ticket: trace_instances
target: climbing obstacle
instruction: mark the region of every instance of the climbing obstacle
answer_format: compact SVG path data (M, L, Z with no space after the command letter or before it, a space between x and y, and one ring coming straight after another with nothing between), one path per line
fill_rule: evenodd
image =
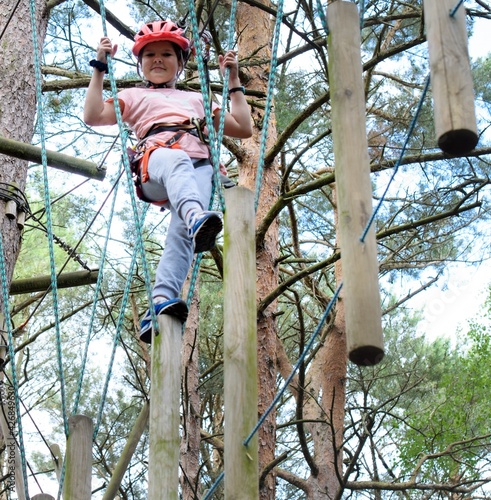
M340 239L344 276L344 287L342 299L346 302L349 359L359 365L373 365L383 358L383 342L380 321L380 298L378 288L375 233L372 228L363 236L371 211L371 196L364 113L364 100L359 53L359 20L348 3L338 1L329 6L330 38L329 52L335 148L337 189L340 223ZM253 425L256 418L256 385L252 368L255 362L255 291L254 279L245 283L244 277L254 277L254 258L249 243L254 241L254 218L246 204L239 203L234 213L233 197L239 195L245 200L249 197L238 188L234 188L227 203L228 208L225 231L225 371L227 382L225 389L226 422L225 433L225 491L229 499L235 493L248 491L247 498L255 498L257 494L257 443L242 444L246 434ZM152 348L152 368L152 405L149 480L149 498L178 498L179 441L180 343L180 324L171 318L162 315L159 319L159 334ZM456 121L442 120L451 123L451 127L440 126L443 147L451 154L460 136L467 149L474 139ZM244 232L231 231L227 220L233 220ZM142 412L141 427L148 419L148 413ZM34 498L53 498L48 495L38 495ZM472 119L466 119L461 122L472 124ZM120 479L125 470L122 465ZM232 279L226 278L230 271Z
M424 0L424 17L427 35L430 64L431 82L433 93L435 129L438 145L444 152L453 155L463 155L471 151L477 145L478 139L474 100L473 82L469 58L465 9L462 5L456 5L457 0Z
M245 188L235 187L225 192L226 210L224 236L224 375L227 382L224 395L225 431L225 498L236 498L237 491L252 500L258 497L258 460L257 437L244 446L243 442L257 420L256 300L255 267L255 225L254 194ZM180 403L182 327L178 320L168 315L159 315L158 320L159 333L152 336L149 449L149 479L148 500L177 499L179 487Z
M337 1L328 6L328 17L329 36L328 45L332 116L339 236L341 252L343 287L341 299L345 302L347 348L350 361L360 365L373 365L381 361L384 356L376 242L375 231L372 226L362 240L361 237L370 219L372 211L372 197L366 128L365 101L360 50L361 45L358 8L353 2Z

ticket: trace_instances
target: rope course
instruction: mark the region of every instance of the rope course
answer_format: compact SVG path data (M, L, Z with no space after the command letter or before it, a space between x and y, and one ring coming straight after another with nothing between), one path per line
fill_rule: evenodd
M256 190L255 207L257 211L258 206L264 168L264 161L266 150L269 126L269 119L271 111L278 59L277 55L279 46L280 36L280 30L283 17L283 0L279 0L277 6L271 58L271 62L268 81L265 110L263 120L263 125L261 133L261 137L256 182Z
M50 191L47 167L45 131L43 121L43 103L41 67L37 37L35 2L30 0L30 4L35 64L36 94L39 118L38 127L42 152L43 181L47 223L44 229L48 235L52 300L55 322L56 351L60 388L64 433L68 437L69 432L59 313L57 275L55 266L54 243L58 241L53 231ZM132 282L138 260L142 263L144 282L151 313L153 326L158 329L151 293L151 279L144 246L143 231L148 205L139 210L133 188L129 189L134 224L137 236L126 279L117 319L112 318L115 330L110 357L94 428L93 441L97 437L101 424L117 348L121 340L121 333L130 295ZM0 274L11 371L10 381L14 390L18 431L18 441L24 486L27 494L28 490L27 467L20 406L19 383L16 372L14 343L11 316L9 305L9 292L2 235L0 231ZM257 170L255 207L257 211L261 188L268 135L268 129L274 91L281 28L283 17L283 0L278 1L272 48L272 52ZM342 281L333 294L321 318L288 377L284 380L274 398L242 444L246 447L274 409L312 349L338 298L343 286ZM211 104L211 91L205 63L206 57L199 41L201 37L193 0L189 0L189 12L193 37L195 44L200 85L205 105L206 122L212 125ZM393 171L381 197L360 237L360 242L364 241L386 199L388 191L398 172L413 133L429 88L430 79L427 75L420 99ZM103 275L101 271L94 288L94 297L72 412L78 413L91 340L99 301L103 297L102 286ZM99 265L102 270L107 259L111 227L114 216L119 183L124 173L128 186L132 186L132 174L127 156L123 153L120 168L120 172L102 204L104 206L112 195L109 220ZM214 172L214 188L217 192L222 210L226 209L220 187L220 146L223 138L225 113L221 113L218 131L209 126L211 156ZM128 134L122 119L112 58L108 55L108 73L114 104L122 152L126 151ZM237 0L232 0L227 41L228 47L234 46L234 32ZM197 280L202 254L198 254L191 276L187 302L191 303ZM24 195L9 194L21 206L41 225L41 220L31 213ZM204 496L204 500L210 500L224 476L223 471ZM229 71L227 67L223 80L222 106L225 110ZM99 1L104 36L107 36L106 11L103 0ZM317 0L318 13L324 30L328 33L327 20L319 0ZM76 250L69 247L67 251L83 267L89 268L83 260L77 260ZM365 1L359 0L361 25L363 29ZM58 499L62 494L65 467L63 467L59 485ZM449 13L452 18L465 0L461 0ZM0 184L0 198L8 195L9 190ZM18 1L10 16L11 19L20 1ZM0 34L1 39L5 29Z
M248 446L254 436L266 420L268 416L274 409L287 389L295 375L311 350L338 298L343 286L342 281L336 289L326 308L322 317L288 377L286 378L270 404L266 409L259 419L257 423L243 442L243 446ZM380 199L360 237L360 241L363 242L372 225L373 225L378 212L385 200L390 186L394 180L404 157L408 143L412 136L425 99L429 87L430 79L429 74L425 82L419 102L409 128L402 148L392 174ZM205 495L204 500L211 500L216 489L224 478L224 472L222 471ZM320 16L323 24L324 29L328 32L327 21L324 16Z
M50 194L47 167L47 158L44 122L42 118L44 113L43 102L42 85L41 62L39 57L40 51L38 43L36 12L36 5L34 0L30 0L30 6L32 37L34 56L35 75L36 85L36 97L38 109L38 113L41 118L38 121L38 131L40 136L43 173L44 192L45 200L47 223L49 251L51 279L51 289L55 322L56 350L59 374L60 389L65 435L68 436L68 423L64 374L61 343L61 335L59 321L59 309L58 300L57 277L55 263L53 237L53 228Z

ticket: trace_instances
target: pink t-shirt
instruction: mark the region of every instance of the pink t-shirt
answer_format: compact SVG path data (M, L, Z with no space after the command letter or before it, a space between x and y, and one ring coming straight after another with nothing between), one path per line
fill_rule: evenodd
M121 109L123 121L129 125L139 139L145 136L154 123L180 124L194 117L202 119L205 115L202 95L196 92L184 91L172 88L153 89L137 87L125 89L118 93L118 97ZM193 135L186 133L179 140L179 145L182 150L186 151L191 158L209 158L209 152L208 147ZM170 131L153 135L149 137L147 144L152 144L155 139L165 141L171 138L176 132ZM219 108L219 104L212 102L212 116ZM108 99L109 103L114 99Z

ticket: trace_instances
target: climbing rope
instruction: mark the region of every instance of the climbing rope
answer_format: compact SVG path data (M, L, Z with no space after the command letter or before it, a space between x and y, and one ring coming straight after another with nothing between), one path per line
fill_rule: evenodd
M374 222L378 212L386 197L390 187L397 174L406 150L410 139L414 131L418 117L419 117L430 83L430 75L428 75L425 82L420 100L417 107L416 112L414 115L409 128L398 159L396 163L391 176L381 197L380 198L378 203L372 213L360 237L360 241L364 242L365 238Z
M266 420L266 419L273 410L290 384L292 380L299 368L304 362L307 355L311 350L330 314L340 294L343 284L341 283L337 288L326 308L322 317L308 342L293 368L289 376L284 381L281 387L270 404L258 420L257 423L243 442L243 445L247 447L254 436ZM203 500L210 500L217 487L224 477L224 471L217 478L215 482L205 496Z
M136 248L140 256L150 312L154 329L158 329L151 291L152 290L149 269L145 254L143 235L143 231L139 216L136 200L135 190L130 188L133 184L132 175L128 157L126 153L127 143L127 132L124 124L122 118L121 110L117 96L118 93L117 88L116 79L114 74L112 57L108 53L107 57L108 71L112 97L114 98L114 106L117 124L121 137L121 145L124 168L130 193L130 197L133 215L133 219L136 225ZM100 0L100 12L104 37L107 37L107 29L106 12L104 0Z
M200 86L203 97L206 123L209 124L210 149L214 175L213 189L209 208L212 207L215 190L218 192L219 200L222 211L225 211L225 204L222 191L219 187L220 185L220 146L223 138L226 107L228 91L228 81L230 72L230 68L225 68L225 73L223 77L222 106L222 111L220 117L218 131L215 131L213 124L213 118L211 112L211 90L209 86L209 80L207 71L205 67L205 60L209 59L209 54L204 54L200 43L195 43L196 48ZM190 307L195 290L202 258L202 253L196 257L191 276L186 302L189 308ZM237 5L237 0L233 0L231 10L227 40L228 48L233 47L234 37L234 30ZM192 36L194 40L200 41L200 35L198 27L198 23L193 0L189 0L189 9L188 14L190 14L192 27Z
M103 274L102 270L105 262L109 243L111 230L115 209L115 205L117 197L119 182L123 174L124 170L121 170L117 178L102 204L103 206L110 196L113 195L113 197L107 224L107 230L102 252L99 265L99 272L95 288L91 314L84 349L81 366L72 414L77 414L82 388L83 381L90 343L94 325L99 297L101 293Z
M273 45L271 59L271 63L268 81L266 102L261 135L259 157L257 171L256 186L255 209L257 212L264 168L264 159L266 150L266 146L269 128L269 120L272 104L278 59L277 58L280 36L280 31L283 15L283 0L279 0L277 6L276 18L273 39Z
M42 83L41 64L39 56L40 52L38 41L35 0L30 0L30 9L35 73L37 109L39 117L38 124L38 131L40 136L43 173L44 194L45 200L47 224L50 265L51 283L51 291L53 303L53 311L55 322L56 350L60 385L60 391L65 435L68 436L68 421L66 399L65 385L61 343L61 335L59 323L58 291L57 284L57 276L55 263L53 237L53 227L47 167L47 158L46 143L44 125L44 113L42 87Z
M465 0L459 0L455 7L450 11L450 17L454 17L459 8L463 5L464 1Z
M3 241L2 231L0 231L0 274L1 282L4 319L7 333L7 346L10 360L11 370L11 378L15 402L16 421L18 432L18 441L19 453L21 460L21 469L24 487L27 495L28 489L26 462L26 458L23 435L23 431L20 407L19 387L16 369L14 345L12 330L12 326L9 301L9 286L5 263L5 255Z
M93 437L94 441L97 436L102 419L103 411L107 396L108 388L112 373L116 351L116 349L120 340L120 332L122 331L126 308L128 303L133 279L133 275L139 253L139 249L135 247L129 269L123 294L114 336L110 360L99 407L99 409L96 421L94 425L94 433ZM142 214L141 219L137 221L139 224L143 225L147 211L150 205L146 203Z

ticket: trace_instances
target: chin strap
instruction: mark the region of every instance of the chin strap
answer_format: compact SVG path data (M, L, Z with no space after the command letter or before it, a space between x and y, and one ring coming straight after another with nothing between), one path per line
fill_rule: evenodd
M149 81L146 82L146 87L149 88L157 89L160 88L171 88L169 87L168 87L167 83L155 84Z

